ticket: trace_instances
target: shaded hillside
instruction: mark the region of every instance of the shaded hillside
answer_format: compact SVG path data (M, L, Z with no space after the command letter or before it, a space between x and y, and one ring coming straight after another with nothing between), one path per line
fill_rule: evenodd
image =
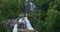
M60 24L59 26L60 22L60 0L34 0L31 2L34 2L36 6L36 11L34 12L29 13L28 17L31 22L31 23L35 29L36 29L40 32L60 32ZM1 23L2 21L1 20L8 19L13 19L17 18L20 13L24 12L24 8L22 2L25 0L0 0L0 23L0 28L3 28L3 24ZM10 28L9 27L9 29L10 29Z

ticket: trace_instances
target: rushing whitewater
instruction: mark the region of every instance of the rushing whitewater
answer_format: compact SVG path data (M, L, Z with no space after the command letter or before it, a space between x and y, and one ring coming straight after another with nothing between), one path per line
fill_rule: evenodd
M13 32L18 32L17 25L18 24L15 24L13 30Z
M24 2L24 6L26 11L24 11L28 13L28 12L34 12L36 8L36 5L33 2ZM27 11L29 11L27 12Z
M30 23L30 22L27 17L24 17L19 19L19 23L24 22L26 22L27 29L32 30L34 30L31 24ZM19 25L15 24L13 30L13 32L18 32L18 28L16 27Z
M30 25L30 21L26 18L28 17L24 17L24 18L19 19L19 23L22 22L26 22L27 29L32 30L34 30L31 24Z

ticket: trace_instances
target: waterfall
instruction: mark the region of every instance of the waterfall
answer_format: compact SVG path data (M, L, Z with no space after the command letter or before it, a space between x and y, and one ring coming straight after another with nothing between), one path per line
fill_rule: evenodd
M36 7L34 3L30 2L29 5L30 3L30 11L34 11L34 10Z
M34 30L31 24L30 25L30 21L26 18L28 17L25 17L24 21L26 21L26 25L29 30Z
M17 32L18 28L17 30L17 24L15 24L13 30L13 32Z
M34 30L31 24L30 25L30 21L26 18L28 17L24 17L24 19L22 18L19 19L19 23L22 22L26 22L27 29L32 30ZM18 30L17 26L19 25L15 24L13 30L13 32L17 32Z
M19 23L22 22L26 22L27 29L32 30L34 30L31 24L30 25L30 21L26 18L28 17L24 17L24 20L23 18L19 19Z
M29 30L34 30L31 24L30 24L30 22L27 17L20 18L19 20L17 21L18 23L14 25L13 32L17 32L18 29L17 27L18 27L18 23L24 22L25 23L26 22L26 27L27 27L27 29L29 29ZM30 3L26 3L24 4L26 11L34 11L36 7L34 3L30 2ZM27 14L26 15L27 16ZM19 22L18 21L19 21Z

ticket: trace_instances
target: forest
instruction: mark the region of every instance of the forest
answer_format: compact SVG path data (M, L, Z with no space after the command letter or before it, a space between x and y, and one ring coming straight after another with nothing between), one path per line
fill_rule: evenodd
M34 12L30 12L28 16L29 20L30 20L32 25L34 28L35 29L40 32L60 32L60 21L59 23L60 19L60 0L32 0L32 1L36 6L36 10ZM23 11L24 13L24 8L23 4L24 0L0 0L0 32L1 32L2 29L4 32L4 27L6 29L4 25L6 24L1 22L4 20L9 19L14 19L18 17L18 15L22 13ZM6 27L9 29L10 29L9 23Z

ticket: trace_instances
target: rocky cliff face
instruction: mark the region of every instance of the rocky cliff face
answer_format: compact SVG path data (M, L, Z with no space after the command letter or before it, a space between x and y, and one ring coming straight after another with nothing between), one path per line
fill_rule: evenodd
M16 23L18 23L18 20L23 17L25 17L24 14L20 14L16 19L7 19L2 21L2 22L4 25L5 29L13 31L12 30L13 28ZM21 30L31 32L37 32L35 31L37 30L31 31L27 29L18 29Z
M1 21L4 25L14 26L14 24L18 23L18 20L23 17L24 17L24 14L19 14L17 18L13 19L14 18L10 19L6 19Z

